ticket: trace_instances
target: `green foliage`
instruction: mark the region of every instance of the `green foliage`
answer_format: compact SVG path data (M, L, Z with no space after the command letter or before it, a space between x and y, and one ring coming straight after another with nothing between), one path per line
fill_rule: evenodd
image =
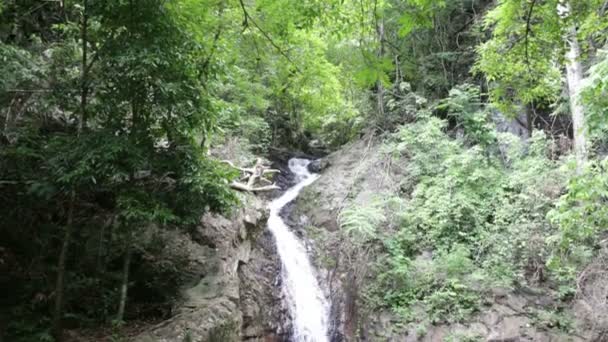
M602 140L608 130L608 124L606 120L608 113L608 54L604 51L598 55L599 61L589 69L589 75L586 80L586 83L582 92L581 97L586 106L586 120L589 130L589 132L594 138Z
M559 231L546 240L553 246L549 267L557 273L566 293L569 285L571 288L579 270L590 262L595 250L599 247L600 239L608 221L608 213L604 204L608 191L608 175L606 171L608 161L604 159L590 164L583 173L571 178L567 186L567 192L559 200L554 210L550 211L547 216L551 223L559 227Z
M368 62L366 66L363 69L359 70L355 76L355 80L363 87L367 86L371 86L379 82L383 84L386 87L390 86L390 82L388 74L393 70L392 60L389 58L378 58L365 52L364 53L364 57Z
M467 144L478 144L484 147L487 147L494 143L496 139L494 126L490 123L488 113L484 109L481 100L480 92L478 87L470 84L461 84L450 90L448 97L440 101L435 107L436 110L445 111L448 118L456 121L456 129L462 128L467 138Z
M485 255L484 266L491 274L493 281L508 286L511 282L544 281L548 276L544 270L550 251L544 240L556 230L545 219L546 214L552 209L564 186L570 173L563 169L563 163L549 159L547 155L547 137L541 132L535 131L528 147L526 147L509 135L503 134L499 136L499 141L503 148L507 175L495 210L493 223L484 235L481 249Z
M0 42L0 60L2 63L0 70L5 77L0 81L0 89L6 91L10 89L14 89L20 86L36 83L41 75L37 72L39 69L33 56L26 50Z
M563 52L560 48L562 44L561 27L556 2L552 1L535 4L531 13L532 17L528 18L531 4L525 2L508 0L501 2L485 16L484 24L486 29L493 29L491 39L477 47L479 57L474 70L483 72L492 86L490 94L492 103L498 106L504 112L515 115L518 103L525 104L544 101L553 102L557 97L561 86L560 71L554 62L561 58ZM528 20L533 26L527 26Z
M12 20L30 19L29 15L52 15L52 21L41 20L32 30L34 35L23 41L17 36L12 44L0 43L3 78L0 85L0 104L4 112L0 153L1 205L3 244L15 257L16 280L8 283L10 296L21 302L9 303L15 321L24 323L9 329L8 339L27 338L48 328L51 294L58 291L52 287L65 229L71 229L64 292L66 296L64 318L84 325L107 322L113 315L119 299L118 287L121 277L120 259L128 248L134 254L130 287L135 289L128 317L144 303L161 312L170 305L183 281L182 274L187 264L182 256L163 249L144 236L155 226L164 229L187 228L197 223L205 211L227 211L237 203L236 194L227 186L236 173L225 166L205 157L205 151L196 142L197 135L210 133L217 120L208 98L199 66L205 61L204 46L188 29L206 11L185 13L172 6L187 5L186 1L166 5L163 1L142 0L134 2L91 3L86 9L69 2L61 16L54 18L55 2L37 12L40 6L25 8L11 2L2 15ZM85 14L88 20L86 74L82 69L81 22ZM167 235L158 233L160 244L171 242ZM162 263L149 255L165 259Z
M391 288L383 300L398 311L410 316L412 307L423 305L433 321L451 320L458 321L464 319L477 309L479 298L472 289L477 268L473 261L469 248L474 249L492 212L492 198L498 186L500 173L476 148L465 149L462 143L450 139L443 131L446 122L431 117L403 127L396 135L393 147L395 152L406 152L409 156L407 181L415 184L411 197L405 205L405 211L400 214L402 218L402 228L386 241L389 251L390 266L383 278L382 292ZM431 247L438 251L430 258L416 258L417 253Z
M355 205L351 205L341 210L338 216L340 226L345 232L349 234L353 233L368 238L375 236L377 227L385 221L384 208L382 201L376 200L370 205L363 206Z
M429 27L433 25L432 18L434 14L446 6L446 1L420 0L412 0L410 1L404 1L409 8L409 10L403 13L399 19L399 23L401 26L398 32L401 37L407 36L416 29L422 27Z
M430 258L424 257L412 258L403 256L397 249L391 248L390 265L386 273L381 274L378 289L382 306L390 306L408 322L413 321L420 322L427 319L435 323L447 321L452 322L459 322L467 319L473 313L479 309L480 301L479 294L472 290L477 280L476 275L472 273L475 269L469 252L464 245L458 245L450 252L443 250ZM420 314L421 309L425 314Z
M492 38L477 47L479 58L475 66L475 70L484 74L490 84L491 102L504 112L515 115L520 106L535 103L554 103L558 98L562 85L561 70L565 62L565 51L567 31L573 25L585 24L579 31L579 41L584 42L597 40L600 45L605 41L605 37L598 38L597 34L603 30L606 24L597 20L597 12L602 6L601 1L568 2L569 9L568 13L559 13L564 4L558 1L528 2L513 0L498 1L497 6L487 13L484 20L485 29L492 30ZM583 48L589 48L584 43Z
M573 279L598 251L608 216L603 204L607 195L606 161L593 160L584 172L574 178L565 161L550 158L551 138L537 131L524 142L510 134L496 134L485 100L515 118L526 108L535 127L548 109L561 100L568 28L577 27L582 61L589 74L582 96L588 127L600 148L605 137L607 58L596 50L607 42L604 0L570 1L570 12L558 14L559 1L479 0L337 1L258 0L254 1L176 0L60 1L0 0L0 217L1 250L15 256L7 286L7 313L12 317L9 340L50 339L48 327L58 260L66 230L71 232L67 261L65 318L86 327L109 321L118 301L122 259L128 249L133 253L129 318L142 311L163 312L177 296L188 262L175 237L197 224L204 211L226 212L237 204L237 196L227 185L238 175L208 154L246 164L257 154L279 147L309 150L340 145L356 137L364 128L387 128L385 152L405 170L398 193L389 195L389 200L345 207L339 215L340 225L358 245L380 243L385 249L373 298L377 304L423 322L462 321L479 309L484 290L493 285L511 286L526 282L556 281L562 299L574 294ZM558 317L542 317L540 325L568 325ZM215 334L223 340L237 331L232 325ZM384 105L384 117L379 118L373 107ZM390 223L390 236L378 228ZM475 84L483 84L490 99Z
M383 238L388 255L371 296L377 305L390 307L410 321L420 322L426 318L436 322L464 320L478 309L485 291L495 285L510 287L518 283L543 281L550 277L557 278L557 274L550 275L545 266L553 250L544 241L557 232L545 217L554 205L571 173L562 166L563 162L549 159L549 144L543 132L535 132L526 146L517 137L504 133L496 136L487 119L467 120L481 111L479 103L471 100L478 98L478 92L465 86L451 92L450 97L440 101L437 110L446 111L462 123L466 134L460 139L451 138L446 131L447 122L431 116L421 116L416 122L404 125L387 144L386 149L397 161L405 157L406 176L401 187L407 192L404 208L399 214L401 226L397 232ZM490 135L490 139L479 139L479 132Z
M290 146L307 150L309 141L316 140L324 145L336 146L345 142L360 129L357 119L360 114L346 88L351 87L352 79L341 65L343 61L332 59L330 55L333 45L328 43L333 37L328 31L342 25L343 21L330 21L330 17L339 16L340 9L332 1L323 5L313 1L308 2L284 1L277 2L260 1L244 4L248 17L245 26L237 25L245 14L240 6L224 8L216 30L222 33L217 42L215 52L219 61L217 78L209 80L213 104L219 111L219 127L228 135L246 135L253 147L263 151L270 146ZM324 23L322 27L313 24Z
M404 226L408 227L409 233L428 244L443 245L454 241L473 242L477 240L484 226L493 214L493 201L500 191L501 172L491 160L485 157L481 150L477 147L465 149L461 142L449 139L442 130L445 126L445 122L435 118L429 118L404 127L397 135L398 141L396 148L409 154L408 173L409 177L406 181L416 184L406 210L403 214ZM412 186L405 184L406 189Z
M542 329L557 329L567 333L573 332L575 328L573 318L568 313L558 310L544 310L540 309L538 310L534 310L531 312L532 320L533 324L538 327Z
M423 115L428 103L427 99L412 91L411 85L406 82L402 82L397 86L396 86L388 97L386 105L386 117L384 120L388 127L397 127L398 125L413 121L417 117Z
M445 97L450 89L462 82L476 83L469 75L470 68L476 57L475 52L471 47L475 46L484 39L476 19L477 14L487 11L490 3L476 0L432 1L422 0L406 1L389 1L383 13L387 34L387 45L390 46L388 54L393 56L395 83L408 82L416 93L431 100L439 99Z

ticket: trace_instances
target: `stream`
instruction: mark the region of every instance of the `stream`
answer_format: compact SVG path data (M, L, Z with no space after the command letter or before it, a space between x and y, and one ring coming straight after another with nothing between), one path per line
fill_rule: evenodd
M315 270L311 264L304 243L293 233L280 216L280 212L283 207L295 199L303 188L311 184L317 179L318 175L310 173L307 168L310 160L294 158L289 160L289 168L296 178L296 184L290 188L281 196L272 201L269 206L270 214L268 221L268 228L272 233L276 241L277 250L282 263L283 289L293 321L293 336L295 342L328 342L329 304L322 291L317 280Z

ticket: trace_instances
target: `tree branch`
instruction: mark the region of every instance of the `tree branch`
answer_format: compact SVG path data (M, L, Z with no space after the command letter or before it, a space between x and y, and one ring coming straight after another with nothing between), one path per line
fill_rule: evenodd
M262 177L266 174L275 173L280 173L280 171L275 169L270 169L263 165L262 160L258 158L255 165L251 168L243 168L235 166L231 161L223 160L222 162L226 163L232 167L239 170L245 174L241 179L241 181L248 181L245 183L234 181L229 185L234 189L251 192L269 191L281 188L269 180ZM266 183L266 186L254 187L257 181Z
M209 54L205 59L202 65L201 72L205 72L208 67L217 47L219 39L223 30L223 17L225 0L221 0L218 12L218 17L219 23L216 31L214 35L211 48Z
M232 182L230 186L234 189L239 190L250 192L260 192L276 190L280 189L280 187L274 184L266 186L258 187L251 187L247 185L240 183L236 182Z
M532 32L531 27L531 20L533 11L537 0L533 0L531 1L526 20L525 42L525 62L529 71L531 71L530 69L529 56L529 36Z
M243 11L244 17L243 26L248 27L250 21L257 29L283 57L287 59L290 63L295 68L298 73L302 73L300 69L297 65L286 53L270 36L267 32L262 29L248 12L244 3L243 0L239 0L240 5Z

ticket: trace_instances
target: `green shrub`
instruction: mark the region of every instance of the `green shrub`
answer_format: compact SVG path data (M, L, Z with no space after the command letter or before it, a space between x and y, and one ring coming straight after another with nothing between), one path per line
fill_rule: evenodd
M465 136L465 141L469 144L479 144L486 147L492 144L496 141L496 131L494 126L488 119L490 114L484 109L481 98L479 87L471 84L462 84L455 87L449 91L448 97L440 101L433 109L446 112L448 118L455 122L456 129L463 129Z
M446 122L433 117L402 128L397 134L396 148L408 155L407 170L415 184L414 188L403 215L403 227L418 237L420 247L431 246L447 246L459 242L473 243L478 240L485 223L491 221L497 196L500 192L501 182L503 175L496 162L484 156L481 149L477 147L466 148L460 141L451 139L443 131Z

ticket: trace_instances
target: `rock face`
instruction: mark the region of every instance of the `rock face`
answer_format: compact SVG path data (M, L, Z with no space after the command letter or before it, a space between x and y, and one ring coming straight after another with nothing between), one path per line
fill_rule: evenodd
M133 341L144 342L160 342L189 341L193 342L214 341L221 342L240 341L243 336L250 340L264 340L275 341L273 332L281 329L281 312L265 308L273 308L272 302L280 301L275 279L279 265L276 259L272 242L263 232L266 224L267 212L263 202L251 195L246 195L241 209L237 210L229 217L213 214L206 214L201 220L200 224L192 235L197 244L193 247L199 249L199 253L191 253L193 268L200 273L195 281L183 291L183 300L175 310L176 314L170 319L137 336Z
M251 262L243 265L239 270L241 307L243 319L241 332L243 341L263 341L276 342L289 340L291 329L291 320L288 309L285 305L284 296L281 290L281 265L277 255L273 235L266 229L256 240L255 245L250 256Z

